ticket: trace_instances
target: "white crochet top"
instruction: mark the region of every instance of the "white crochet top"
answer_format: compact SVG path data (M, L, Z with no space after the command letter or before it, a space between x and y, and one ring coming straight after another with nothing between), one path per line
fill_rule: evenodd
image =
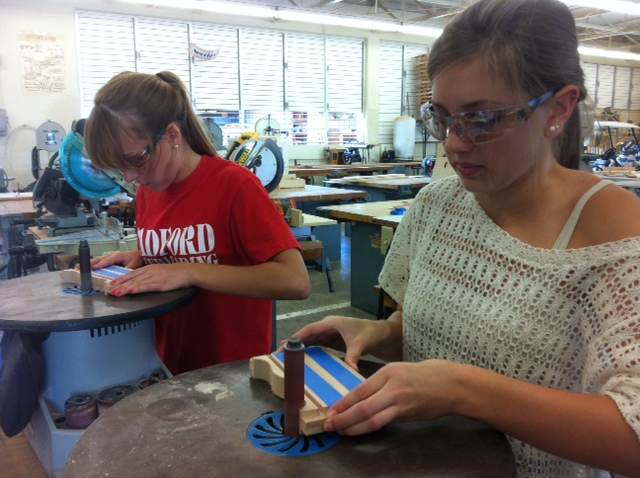
M509 235L488 217L473 195L464 189L457 177L453 176L433 183L420 192L397 229L380 277L380 285L397 302L403 305L403 360L414 361L435 358L471 364L532 383L563 390L608 395L614 400L627 422L640 438L640 237L577 249L543 249L530 246ZM603 472L564 460L509 437L516 460L518 477L575 477L610 476Z

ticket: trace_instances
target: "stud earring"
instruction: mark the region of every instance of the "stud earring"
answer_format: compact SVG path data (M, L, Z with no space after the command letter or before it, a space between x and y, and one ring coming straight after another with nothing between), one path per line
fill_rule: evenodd
M177 149L179 148L179 144L174 144L173 147L173 149Z
M551 125L549 129L550 129L550 131L554 132L560 128L560 126L558 125Z

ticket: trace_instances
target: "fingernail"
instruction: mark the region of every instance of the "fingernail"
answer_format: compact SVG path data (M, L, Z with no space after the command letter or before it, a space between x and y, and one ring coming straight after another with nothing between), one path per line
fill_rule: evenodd
M118 290L113 290L112 293L112 295L116 296L120 296L122 295L122 291Z
M133 294L135 293L135 289L128 289L127 293L129 294Z

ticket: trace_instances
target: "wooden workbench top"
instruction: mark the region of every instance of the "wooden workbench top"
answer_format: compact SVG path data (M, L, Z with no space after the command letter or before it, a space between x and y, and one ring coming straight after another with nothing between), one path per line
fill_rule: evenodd
M326 217L303 213L303 222L301 227L312 227L327 226L336 225L337 221L333 219L327 218Z
M384 163L356 163L348 165L328 164L315 165L297 166L289 168L289 172L300 177L313 176L323 176L336 171L347 173L355 173L368 172L385 171L397 168L408 167L416 168L421 166L422 161L402 161L404 162Z
M0 202L4 201L21 200L26 199L31 200L33 196L33 192L25 192L21 193L17 192L7 192L3 193L0 193Z
M35 217L37 211L33 206L33 202L31 197L20 197L16 198L15 195L5 198L0 198L0 217L15 215L22 215L30 217Z
M367 199L367 194L365 191L309 185L304 188L288 189L283 189L274 191L269 195L273 199L287 199L294 200L298 202L309 202L313 201L322 202L359 199Z
M409 176L402 174L384 174L386 175L366 176L350 176L342 178L326 180L324 184L331 185L350 185L373 188L391 190L397 190L404 187L419 188L423 187L431 182L431 178L424 176Z
M395 226L399 223L403 216L401 215L392 215L391 212L394 208L402 207L408 209L412 202L409 198L404 200L383 201L342 205L321 206L318 209L328 212L330 216L336 219L346 221L351 221L382 225Z

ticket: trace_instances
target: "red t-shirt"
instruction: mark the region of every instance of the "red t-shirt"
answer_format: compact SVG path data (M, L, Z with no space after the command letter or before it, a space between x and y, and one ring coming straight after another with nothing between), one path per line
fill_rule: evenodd
M253 265L265 262L281 252L299 247L294 236L255 175L246 169L226 160L203 156L197 168L189 177L161 192L156 192L144 187L139 188L136 200L136 214L139 250L145 263L166 263L185 262L232 265ZM174 374L223 362L245 359L270 352L272 343L272 301L223 294L201 290L189 304L161 318L156 321L156 342L159 356Z

